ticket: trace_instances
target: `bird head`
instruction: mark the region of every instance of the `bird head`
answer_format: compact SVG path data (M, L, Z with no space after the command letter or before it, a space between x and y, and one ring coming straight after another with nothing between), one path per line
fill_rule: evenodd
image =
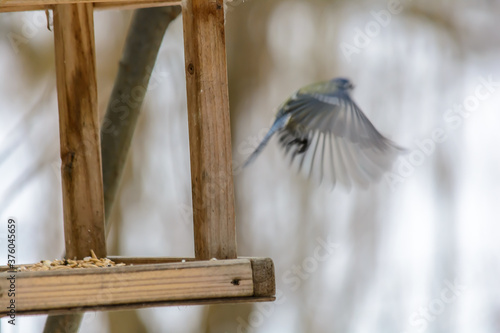
M296 94L320 94L329 95L341 92L347 94L355 87L348 79L344 78L336 78L331 80L312 84L304 87L298 90Z
M330 81L330 82L334 87L340 90L349 91L353 89L354 87L354 86L350 81L349 79L343 78L335 78Z

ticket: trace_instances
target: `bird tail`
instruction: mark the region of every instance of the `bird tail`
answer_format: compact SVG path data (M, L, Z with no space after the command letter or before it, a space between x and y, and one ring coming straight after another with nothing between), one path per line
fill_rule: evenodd
M259 145L255 150L248 158L243 165L243 167L246 167L252 163L262 151L265 147L269 141L273 134L282 129L286 124L289 118L289 116L282 116L275 120L275 121Z

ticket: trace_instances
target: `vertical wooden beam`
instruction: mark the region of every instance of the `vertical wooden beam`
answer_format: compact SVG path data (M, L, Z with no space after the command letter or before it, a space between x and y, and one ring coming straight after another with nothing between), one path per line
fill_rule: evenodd
M95 57L93 15L93 5L89 3L81 4L67 4L54 6L54 28L57 86L58 94L62 183L66 256L81 258L90 255L90 249L94 250L98 257L106 257L103 194L99 128L97 104L97 93L95 69Z
M185 51L185 56L191 171L195 250L196 259L217 259L236 258L235 218L231 147L225 41L223 0L184 0L182 5Z

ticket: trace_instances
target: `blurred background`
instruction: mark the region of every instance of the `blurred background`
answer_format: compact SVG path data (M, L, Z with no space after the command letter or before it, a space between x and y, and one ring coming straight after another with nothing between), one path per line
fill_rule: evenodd
M500 139L500 36L497 32L500 1L417 1L235 0L227 4L227 49L239 256L271 257L276 265L277 299L275 303L157 308L135 311L85 314L80 332L409 332L500 332L499 238L500 156L493 147ZM62 205L53 37L43 12L0 13L0 195L1 247L6 249L7 219L14 216L18 225L17 262L28 263L60 257L63 250ZM180 16L167 30L136 132L113 216L113 226L108 241L109 253L130 256L194 256L182 28ZM238 168L266 132L280 103L302 85L339 76L349 77L356 86L353 95L359 106L383 134L410 150L379 183L366 190L327 190L314 186L290 170L274 140L252 166L242 171ZM95 22L100 113L104 114L112 88L132 11L97 11ZM41 332L46 316L18 317L15 328L1 319L2 332ZM6 264L6 251L0 251L0 263Z

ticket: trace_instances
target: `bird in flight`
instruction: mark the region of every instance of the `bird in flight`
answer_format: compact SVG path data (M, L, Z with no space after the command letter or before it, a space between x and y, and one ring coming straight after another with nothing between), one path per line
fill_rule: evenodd
M391 166L397 155L405 150L380 134L351 98L350 93L353 89L353 84L346 78L336 78L329 81L311 84L298 90L280 106L273 124L264 138L255 150L244 163L244 168L252 163L265 147L273 135L277 134L280 146L291 163L292 167L309 178L313 178L319 183L331 184L332 188L337 184L341 184L348 189L355 185L365 188L372 182L378 181L381 177Z

